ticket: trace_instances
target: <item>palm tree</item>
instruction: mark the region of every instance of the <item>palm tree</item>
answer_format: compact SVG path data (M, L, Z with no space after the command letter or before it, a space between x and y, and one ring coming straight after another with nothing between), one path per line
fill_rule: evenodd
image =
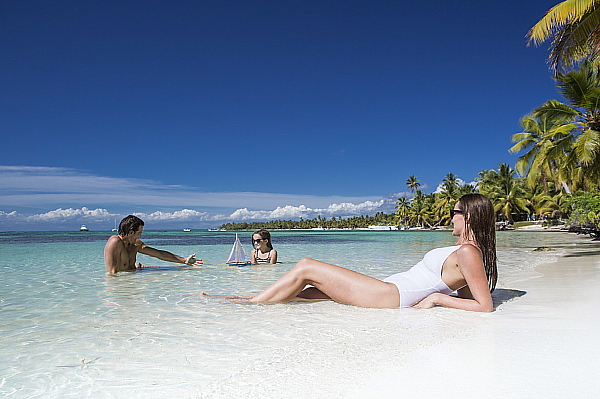
M476 193L477 191L476 187L470 184L465 184L459 187L458 196L459 198L467 194Z
M551 8L541 20L533 26L527 34L529 42L538 45L552 38L548 60L551 70L556 73L560 69L567 70L583 60L595 61L599 58L600 50L600 0L566 0Z
M397 201L396 202L396 208L397 224L399 225L405 221L408 217L410 208L410 204L406 197L399 197Z
M544 193L537 185L530 194L529 198L529 202L533 212L539 215L551 215L554 217L561 217L566 213L565 200L570 197L562 192L557 192L552 190L553 194Z
M529 187L533 187L541 182L545 194L548 194L548 181L551 180L555 183L560 183L566 192L571 193L567 183L573 179L565 174L565 169L560 167L567 164L568 155L572 150L572 144L573 140L572 131L581 125L577 122L573 123L573 114L568 118L553 118L547 114L538 115L534 113L523 117L520 121L523 128L523 132L515 134L510 138L516 144L508 150L512 153L527 151L518 158L515 168L520 175L525 176Z
M528 212L527 206L528 202L526 196L526 192L520 180L515 175L517 172L504 163L499 165L498 171L490 170L480 172L478 179L480 182L479 187L479 191L490 199L494 207L495 211L500 213L503 218L512 224L514 220L512 216L513 213L518 213L522 211Z
M460 196L458 177L452 173L448 173L443 180L441 187L441 191L435 195L434 212L439 224L443 223L446 225L450 223L449 211L457 201Z
M448 192L453 195L458 189L459 185L458 180L458 176L455 175L451 172L444 177L442 186L442 190L444 190Z
M568 105L555 100L548 101L532 112L536 117L543 118L565 124L571 124L572 129L567 133L563 131L566 136L555 143L559 145L554 149L563 155L560 173L575 175L581 173L576 170L581 167L582 181L594 182L600 180L600 67L584 60L578 70L563 74L558 74L555 79L560 93L569 101ZM559 155L555 153L554 158Z
M409 212L409 222L413 225L417 225L424 228L425 223L429 223L429 209L426 196L421 190L417 190L414 196L411 201L411 204Z
M412 175L407 179L406 184L407 186L411 192L412 193L413 193L418 190L418 189L420 185L419 181L416 176Z

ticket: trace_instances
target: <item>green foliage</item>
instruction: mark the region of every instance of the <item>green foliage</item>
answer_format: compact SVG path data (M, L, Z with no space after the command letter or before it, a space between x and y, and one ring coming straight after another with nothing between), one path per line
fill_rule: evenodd
M600 192L596 191L585 193L579 193L568 198L566 202L567 208L570 209L570 216L568 220L569 223L583 226L592 225L596 228L600 228Z
M337 217L333 217L329 220L320 216L316 218L307 220L301 219L297 221L289 220L275 220L263 222L241 223L228 223L222 225L218 228L228 230L252 230L265 229L269 230L284 229L308 229L315 228L338 229L347 229L366 228L371 225L396 225L397 219L396 214L386 214L382 212L378 212L375 216L362 216L346 218Z

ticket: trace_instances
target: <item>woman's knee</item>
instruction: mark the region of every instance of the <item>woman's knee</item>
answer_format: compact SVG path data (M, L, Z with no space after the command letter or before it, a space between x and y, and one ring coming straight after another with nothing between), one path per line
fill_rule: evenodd
M292 270L293 270L297 273L305 273L311 270L311 269L316 262L314 259L309 258L305 258L303 259L302 259L298 262L297 263Z

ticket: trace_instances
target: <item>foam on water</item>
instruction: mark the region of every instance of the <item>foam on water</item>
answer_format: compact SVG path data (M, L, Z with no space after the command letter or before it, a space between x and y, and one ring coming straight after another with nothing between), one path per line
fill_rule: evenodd
M224 264L233 240L233 233L180 232L146 232L145 243L183 255L195 252L205 261L204 267L122 273L115 277L105 277L102 252L108 233L77 234L57 233L0 234L0 359L0 394L15 397L130 397L158 398L167 397L309 397L316 386L320 396L342 397L383 367L393 367L418 348L445 341L496 316L437 308L423 311L414 309L392 310L365 309L331 303L248 305L199 296L202 291L214 294L253 294L261 291L306 255L381 278L411 267L428 249L456 242L449 232L273 232L272 238L283 264L277 266L229 267ZM537 277L534 268L587 241L584 237L561 233L514 232L498 233L499 287L517 289L520 280ZM540 246L552 247L556 251L532 252ZM160 264L154 260L141 256L142 264ZM252 232L243 232L246 247Z

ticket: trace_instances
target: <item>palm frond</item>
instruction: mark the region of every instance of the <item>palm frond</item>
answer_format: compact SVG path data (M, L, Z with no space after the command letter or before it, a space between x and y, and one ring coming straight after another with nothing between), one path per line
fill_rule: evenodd
M576 152L579 159L583 165L587 166L594 162L600 150L600 133L594 130L588 129L580 134L577 138L574 144L574 148Z
M557 120L562 120L571 122L576 120L580 116L580 112L576 109L568 105L556 100L549 100L533 111L535 114L541 117L546 117Z
M594 51L595 44L593 40L594 34L600 22L600 10L597 6L593 6L580 18L571 22L566 23L556 31L550 47L551 51L548 60L551 70L556 71L560 68L567 69L573 66L578 62L588 58Z
M595 4L596 0L566 0L552 7L540 21L533 26L527 34L528 42L538 45L545 41L558 29L568 22L577 21L591 9Z

